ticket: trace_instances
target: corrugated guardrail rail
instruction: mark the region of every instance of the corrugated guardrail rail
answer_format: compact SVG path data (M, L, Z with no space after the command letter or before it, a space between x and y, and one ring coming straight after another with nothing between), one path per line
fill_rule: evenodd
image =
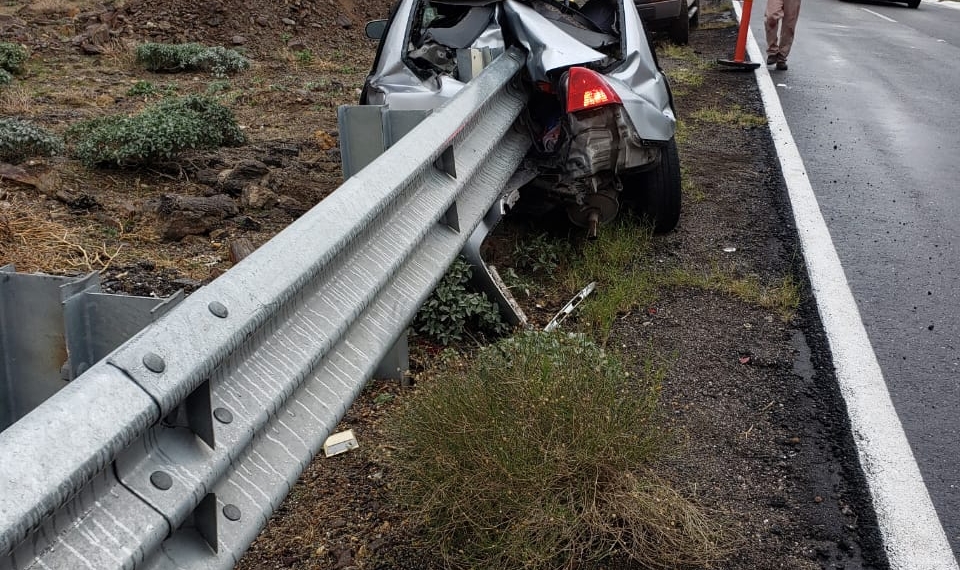
M523 158L530 140L513 126L526 98L514 82L524 58L510 50L381 156L300 219L210 285L203 287L0 434L0 568L230 568L250 545L434 287Z

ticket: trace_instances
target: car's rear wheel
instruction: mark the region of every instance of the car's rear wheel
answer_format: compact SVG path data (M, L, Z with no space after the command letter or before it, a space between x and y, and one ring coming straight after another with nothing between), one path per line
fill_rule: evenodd
M687 0L682 0L680 14L672 23L668 32L669 39L674 43L680 45L685 45L689 43L690 22L688 10L688 4Z
M915 9L919 7L921 0L909 0L907 4L911 8Z
M667 145L662 149L660 163L651 170L635 174L624 175L620 178L623 185L623 199L637 214L649 220L653 225L654 233L668 233L677 227L681 211L681 178L679 157L675 140L671 138Z

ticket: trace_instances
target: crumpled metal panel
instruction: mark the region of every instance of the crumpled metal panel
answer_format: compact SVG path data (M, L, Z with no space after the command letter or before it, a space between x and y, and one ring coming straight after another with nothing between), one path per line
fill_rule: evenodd
M658 69L634 3L630 1L620 1L620 38L623 61L615 69L604 71L604 76L619 96L634 128L640 137L647 141L666 141L673 137L676 125L666 78ZM470 45L474 48L501 49L505 46L503 25L527 52L525 61L526 75L533 80L546 80L550 71L604 60L608 57L567 33L562 26L546 18L527 2L519 0L501 0L493 3L495 11L487 30ZM412 19L416 6L424 0L402 0L397 9L396 19L383 39L377 68L372 71L369 83L369 104L389 104L392 109L432 109L459 92L465 83L447 74L436 74L424 80L406 66L402 59L408 48L406 22Z
M514 50L498 59L469 85L321 203L213 283L202 288L0 436L0 484L17 492L0 494L0 559L9 565L14 553L29 552L38 568L60 558L65 541L96 568L230 568L249 545L412 318L525 155L530 141L512 128L525 103L525 94L512 85L523 58ZM128 505L123 511L101 510L125 525L128 513L151 511L153 520L118 543L112 530L87 531L87 521L99 521L100 510L74 510L74 494L86 492L111 466L125 491L114 496L112 483L94 487ZM50 525L51 515L61 523L44 538L53 547L22 550ZM125 555L111 558L118 547Z

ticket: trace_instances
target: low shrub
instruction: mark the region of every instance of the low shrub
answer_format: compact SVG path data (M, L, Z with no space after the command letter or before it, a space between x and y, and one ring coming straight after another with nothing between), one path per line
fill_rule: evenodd
M13 81L13 77L11 73L4 69L0 68L0 87L11 84Z
M250 67L249 61L238 52L220 47L206 47L196 43L174 44L145 43L137 46L135 54L137 63L143 65L146 70L157 72L173 72L197 70L208 71L217 77L224 77L233 72L239 72Z
M0 161L14 163L21 162L29 157L57 155L63 152L64 146L61 138L44 130L28 122L11 118L0 118Z
M157 85L149 81L141 80L137 80L126 92L127 96L148 98L160 95L163 96L173 96L178 89L176 85L169 84Z
M86 121L73 126L67 132L67 141L74 144L73 154L88 166L111 164L119 166L143 164L172 159L187 149L212 149L224 146L239 146L245 142L244 135L238 126L231 111L215 101L201 96L193 96L166 99L133 116L110 116Z
M620 361L581 336L528 332L481 349L472 360L450 358L436 378L420 384L418 395L409 399L388 423L399 502L411 519L420 521L423 535L452 568L571 568L617 556L630 558L646 568L673 568L713 562L722 554L720 527L652 471L665 445L656 407L661 374L650 366L641 378L630 377Z
M467 286L472 272L471 266L460 257L451 266L428 300L423 304L415 318L413 326L416 331L439 343L444 345L463 340L465 335L483 336L487 335L498 336L506 333L510 328L502 319L497 305L482 293L469 291Z
M8 42L0 42L0 70L5 70L10 73L19 73L23 68L24 64L28 58L29 54L25 47L20 45Z

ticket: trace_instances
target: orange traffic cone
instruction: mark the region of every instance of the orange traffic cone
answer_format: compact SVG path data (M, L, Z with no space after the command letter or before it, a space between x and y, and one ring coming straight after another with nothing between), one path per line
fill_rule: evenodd
M760 62L751 62L745 60L746 50L746 41L748 33L750 17L752 9L752 0L743 0L743 4L739 32L733 60L718 60L719 64L742 70L753 70L759 68Z

